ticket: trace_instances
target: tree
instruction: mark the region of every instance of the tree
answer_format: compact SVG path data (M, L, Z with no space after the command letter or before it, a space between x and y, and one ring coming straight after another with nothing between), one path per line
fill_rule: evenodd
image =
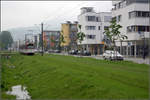
M51 34L50 39L50 48L55 49L56 49L56 46L57 40L55 40L55 35L53 34Z
M78 26L80 30L81 31L77 33L77 40L79 41L80 45L81 43L84 39L85 35L81 30L81 25L78 25Z
M116 44L115 41L118 40L122 41L126 39L127 39L129 38L125 35L121 34L121 32L119 30L123 27L121 25L117 24L115 19L112 19L111 23L110 21L111 25L107 28L106 28L104 33L112 44L113 44L113 48L115 52L116 48Z
M62 44L65 43L65 42L63 34L63 31L61 31L60 38L59 39L59 43L60 47L64 45Z
M79 41L80 45L84 39L85 35L81 30L81 25L78 25L80 31L77 33L77 40Z
M47 41L45 40L43 40L43 43L44 49L47 49Z
M60 38L60 44L63 43L65 43L64 37L61 33Z
M8 31L2 31L0 34L0 48L4 49L5 50L9 48L13 42L13 39L10 32Z

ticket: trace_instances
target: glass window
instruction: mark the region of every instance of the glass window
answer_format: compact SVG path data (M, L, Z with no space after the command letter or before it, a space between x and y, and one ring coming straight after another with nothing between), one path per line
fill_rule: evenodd
M96 35L87 35L87 39L95 39Z
M100 26L98 26L98 30L100 30Z
M127 32L150 32L150 26L128 26L127 28Z
M120 14L118 17L118 22L120 22L122 17Z
M104 30L108 29L110 27L108 26L104 26Z
M96 17L94 16L87 16L87 21L96 21Z
M92 9L86 9L87 12L92 12Z
M120 2L120 8L123 8L123 2Z
M86 30L95 30L96 26L86 26L86 28L85 26Z
M126 0L126 4L128 5L134 3L148 3L148 0Z
M34 45L32 44L28 44L27 47L27 49L33 49L34 47Z
M100 22L101 21L100 17L96 17L96 22Z
M132 11L134 12L129 12L129 18L140 17L150 17L150 12L148 11Z
M106 22L110 22L112 18L111 16L104 16L104 21Z
M150 26L147 26L147 32L150 32Z
M129 12L129 18L133 18L137 16L135 11L131 12Z
M118 8L120 8L120 3L118 3Z

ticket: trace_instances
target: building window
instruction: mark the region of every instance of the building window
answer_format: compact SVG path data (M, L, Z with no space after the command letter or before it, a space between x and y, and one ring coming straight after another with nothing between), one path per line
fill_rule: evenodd
M109 26L104 26L104 30L109 29Z
M101 22L100 17L96 17L96 22L100 22L100 20Z
M136 17L136 13L134 12L129 12L129 19L132 18Z
M128 5L134 3L148 3L150 1L148 0L126 0L126 5Z
M85 16L87 17L87 21L96 21L96 17L94 16Z
M100 30L100 26L98 26L98 30Z
M150 26L128 26L127 28L127 32L150 32Z
M116 4L115 3L113 11L114 10L116 10L117 6L116 8Z
M130 18L141 17L150 17L150 11L131 11L133 12L129 12L129 20Z
M86 28L85 26L86 30L95 30L96 26L86 26Z
M113 10L116 10L124 7L129 5L133 3L147 3L148 5L149 1L150 0L120 0L121 2L115 4Z
M86 9L87 12L92 12L92 9Z
M95 39L96 35L86 35L87 39Z
M121 8L121 3L122 2L118 3L118 9Z
M120 16L119 14L117 22L120 22L122 18L121 14Z
M123 8L124 2L123 0L121 3L120 1L120 8Z
M104 16L104 22L110 22L112 18L111 16Z

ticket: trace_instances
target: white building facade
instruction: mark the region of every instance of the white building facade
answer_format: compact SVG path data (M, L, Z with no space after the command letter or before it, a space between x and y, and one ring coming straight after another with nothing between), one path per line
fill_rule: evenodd
M80 26L81 24L81 31L84 32L85 36L85 37L81 44L85 50L89 51L93 54L102 54L103 52L104 45L103 40L104 34L103 36L104 28L106 28L110 25L111 17L112 19L111 14L111 12L104 12L96 13L93 9L93 7L84 7L82 8L81 9L81 13L78 17L78 22Z
M122 42L116 41L117 47L118 45L118 50L121 54L129 56L136 56L134 57L141 56L145 56L149 54L149 48L150 30L150 11L149 6L150 8L149 1L150 0L120 0L118 1L113 1L112 3L114 7L112 10L112 17L116 19L117 23L121 25L122 27L122 29L120 29L121 34L128 36L128 38L127 40Z

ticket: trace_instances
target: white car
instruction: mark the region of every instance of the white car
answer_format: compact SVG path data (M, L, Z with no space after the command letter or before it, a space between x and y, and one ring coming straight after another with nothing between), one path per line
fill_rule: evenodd
M124 58L118 51L106 50L103 54L103 58L105 59L112 60L123 60Z

